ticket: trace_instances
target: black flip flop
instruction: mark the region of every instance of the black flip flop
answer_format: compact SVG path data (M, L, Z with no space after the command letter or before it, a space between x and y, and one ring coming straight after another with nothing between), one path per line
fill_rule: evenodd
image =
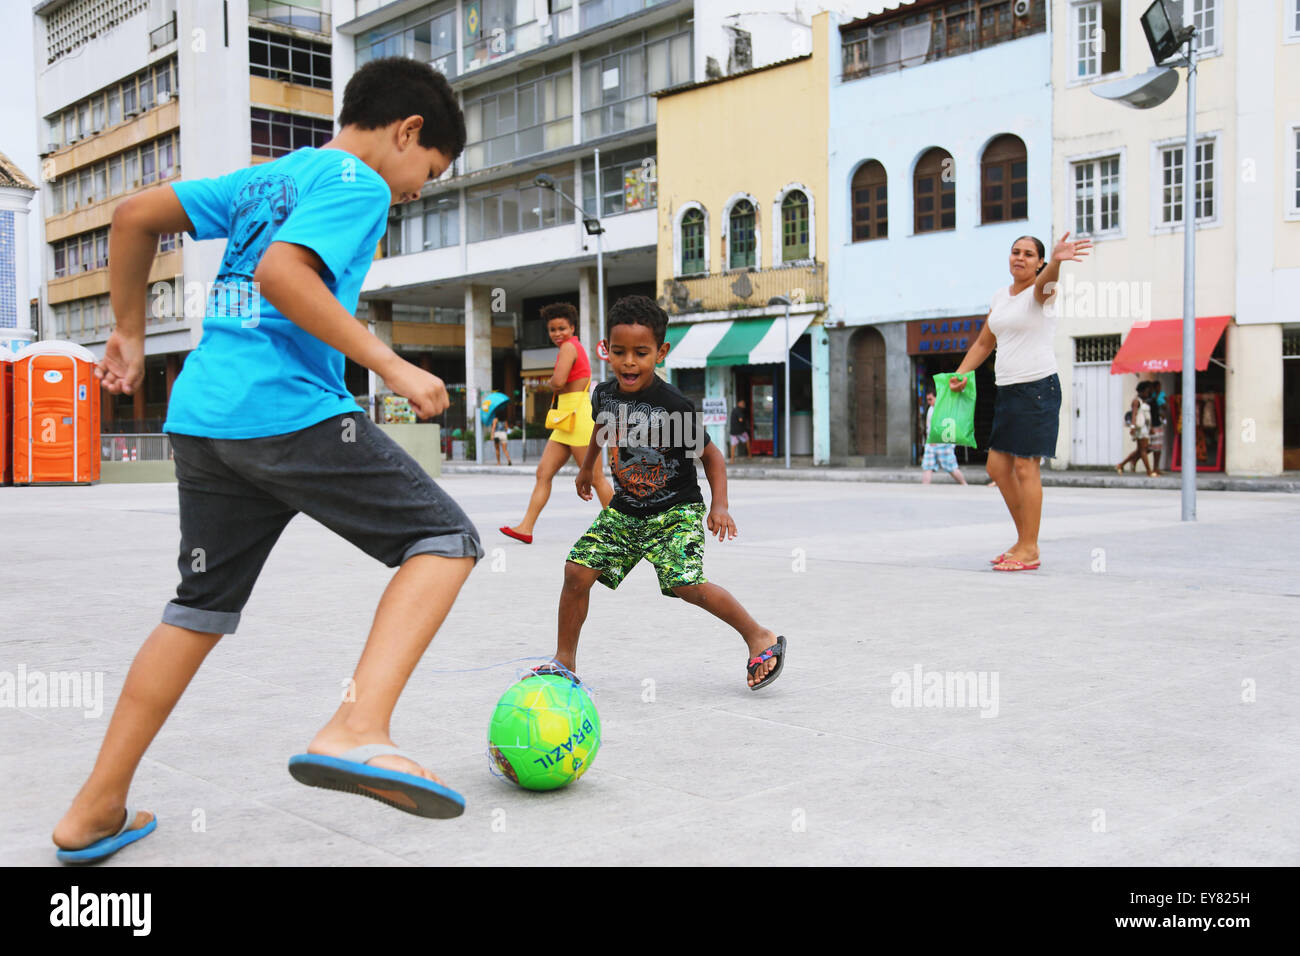
M750 658L747 668L747 672L750 676L754 676L759 667L768 660L774 657L776 658L776 665L760 682L749 687L750 691L756 691L774 682L782 670L786 653L786 639L779 635L777 643L767 648L760 654Z

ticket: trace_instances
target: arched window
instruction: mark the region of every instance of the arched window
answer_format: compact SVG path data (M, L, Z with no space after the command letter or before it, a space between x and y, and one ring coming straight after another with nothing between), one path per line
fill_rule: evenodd
M810 246L809 241L810 220L808 199L801 190L792 190L785 195L781 205L782 239L781 262L789 262L808 259Z
M681 221L680 233L681 253L681 275L693 275L707 272L705 257L705 215L700 209L692 208L686 211Z
M1014 135L1004 134L993 140L985 150L981 165L982 207L982 223L994 223L1028 218L1027 189L1027 152L1023 141Z
M935 147L926 152L917 164L914 176L914 233L919 233L955 229L955 171L951 155L941 148Z
M872 160L859 167L852 180L852 238L854 242L888 237L887 175L882 163Z
M728 241L729 249L728 268L734 269L755 267L756 263L756 211L754 205L748 200L742 199L732 207L729 218Z

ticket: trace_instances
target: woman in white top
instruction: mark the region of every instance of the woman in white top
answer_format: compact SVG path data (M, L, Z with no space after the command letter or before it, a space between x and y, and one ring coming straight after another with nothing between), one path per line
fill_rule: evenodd
M1055 457L1061 399L1053 342L1055 325L1054 311L1043 308L1054 298L1062 262L1081 261L1091 248L1090 239L1068 241L1068 231L1054 247L1049 263L1042 241L1030 236L1020 237L1012 246L1009 264L1013 283L994 292L991 310L976 343L970 348L949 385L955 390L964 389L966 380L957 376L976 370L996 347L995 376L997 388L987 467L991 480L996 483L1012 516L1018 535L1016 544L992 560L995 571L1033 570L1040 566L1038 539L1042 505L1040 459Z

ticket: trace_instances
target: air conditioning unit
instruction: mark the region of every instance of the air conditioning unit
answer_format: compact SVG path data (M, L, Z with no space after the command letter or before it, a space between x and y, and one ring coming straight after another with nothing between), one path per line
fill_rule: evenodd
M75 143L79 142L82 137L79 135L77 135L72 137L69 141L69 145L75 144Z
M1018 17L1025 17L1029 15L1031 8L1031 0L1016 0L1013 7L1014 15Z
M46 145L46 150L47 154L55 152L60 148L59 144L51 143Z
M133 118L139 115L139 110L135 108L125 111L125 118Z
M157 100L158 104L161 105L165 104L170 101L171 95L169 92L163 91L158 93Z

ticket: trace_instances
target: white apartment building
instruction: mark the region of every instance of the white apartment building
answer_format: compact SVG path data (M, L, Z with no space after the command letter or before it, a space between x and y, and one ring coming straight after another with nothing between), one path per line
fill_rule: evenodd
M37 0L32 6L38 75L36 88L41 174L44 255L41 324L45 336L80 343L100 357L113 322L108 293L108 230L116 204L138 191L182 178L214 177L330 138L335 128L328 0L224 0L220 3L167 0ZM133 396L103 396L104 430L158 430L165 416L168 394L185 356L201 336L206 284L215 277L225 243L165 235L149 279L155 284L147 321L145 386ZM366 392L365 370L349 367L349 384L360 393Z
M1300 467L1300 0L1183 0L1168 5L1199 30L1197 145L1194 167L1196 199L1196 307L1199 347L1214 347L1206 370L1197 373L1198 467L1241 475L1269 475ZM1058 325L1057 354L1064 396L1057 466L1115 464L1127 450L1122 418L1138 379L1159 379L1172 404L1181 392L1181 375L1167 370L1182 358L1176 335L1158 344L1161 321L1181 321L1183 306L1182 186L1185 169L1186 88L1182 83L1171 98L1153 110L1132 110L1093 95L1096 84L1145 71L1153 64L1140 22L1147 0L1053 0L1053 202L1056 231L1091 237L1097 245L1086 263L1070 267ZM1176 463L1173 427L1166 436L1165 468ZM1112 367L1135 368L1129 353L1141 361L1139 374L1111 374Z

